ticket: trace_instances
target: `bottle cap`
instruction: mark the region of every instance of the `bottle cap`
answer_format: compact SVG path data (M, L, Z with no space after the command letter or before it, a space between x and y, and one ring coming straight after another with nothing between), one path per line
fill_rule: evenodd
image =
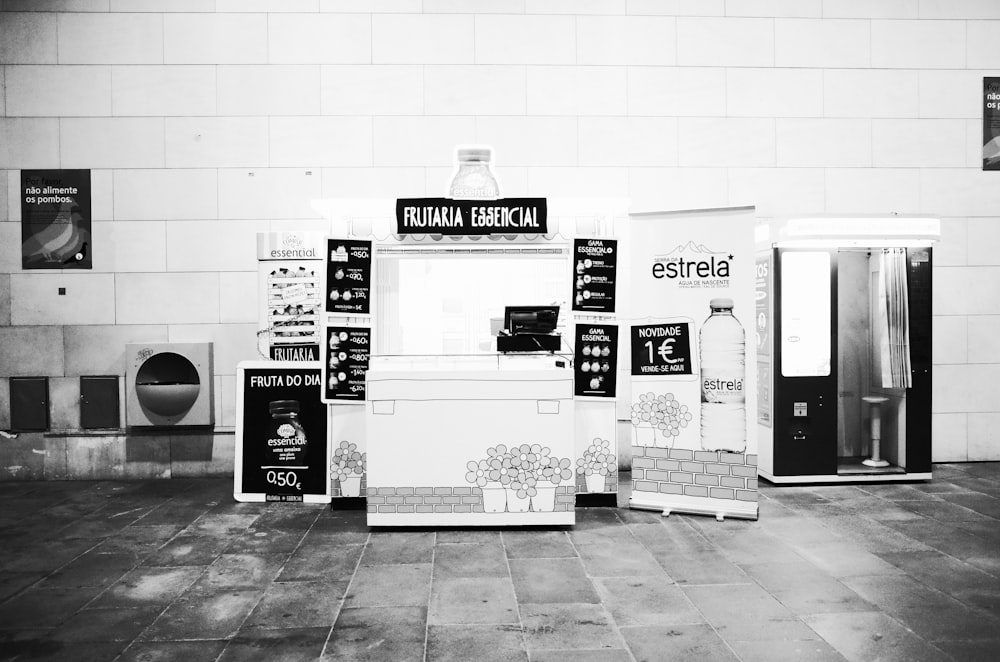
M457 148L457 156L459 162L483 162L488 163L491 161L492 151L490 147L482 146L467 146Z
M300 406L299 401L291 400L279 400L270 402L268 406L270 415L285 413L295 413L299 412Z
M714 298L710 300L710 308L717 309L732 309L734 306L733 300L730 298Z

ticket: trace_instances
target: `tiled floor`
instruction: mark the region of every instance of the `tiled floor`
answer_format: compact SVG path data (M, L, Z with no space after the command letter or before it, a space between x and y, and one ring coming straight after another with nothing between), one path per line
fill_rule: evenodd
M284 504L236 504L229 480L0 483L0 659L7 660L436 660L626 661L635 660L1000 660L1000 463L937 465L933 482L916 484L762 488L760 521L754 522L604 508L577 509L578 525L570 530L367 530L363 512Z

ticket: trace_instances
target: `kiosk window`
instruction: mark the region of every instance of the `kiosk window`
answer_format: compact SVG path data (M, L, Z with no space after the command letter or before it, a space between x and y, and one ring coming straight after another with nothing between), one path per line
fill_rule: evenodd
M786 377L806 377L829 376L831 372L831 265L830 254L826 252L789 252L781 253L781 298L779 304L781 324L781 374Z

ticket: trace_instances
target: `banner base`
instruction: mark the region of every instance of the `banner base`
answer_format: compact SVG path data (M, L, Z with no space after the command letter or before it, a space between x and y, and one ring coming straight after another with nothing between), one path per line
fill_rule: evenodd
M733 518L758 520L758 504L754 502L746 502L698 497L686 497L682 495L673 495L661 498L657 495L632 496L629 501L629 507L635 509L661 511L664 517L668 516L673 513L690 514L713 516L720 521L727 517Z

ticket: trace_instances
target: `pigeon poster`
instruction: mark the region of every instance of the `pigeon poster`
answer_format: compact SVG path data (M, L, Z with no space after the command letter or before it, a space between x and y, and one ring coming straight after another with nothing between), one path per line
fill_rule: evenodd
M22 269L92 269L91 190L90 170L22 170L21 175L22 246Z
M983 170L1000 170L1000 77L984 77L983 106Z

